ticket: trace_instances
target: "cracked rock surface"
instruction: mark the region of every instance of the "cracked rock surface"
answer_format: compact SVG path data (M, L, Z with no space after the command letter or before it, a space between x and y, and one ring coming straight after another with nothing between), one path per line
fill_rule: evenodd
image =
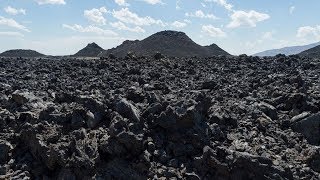
M1 58L0 63L0 179L209 179L234 180L245 179L320 179L320 59L280 56L261 58L244 56L236 57L187 58L139 57L121 59L116 57L96 60Z

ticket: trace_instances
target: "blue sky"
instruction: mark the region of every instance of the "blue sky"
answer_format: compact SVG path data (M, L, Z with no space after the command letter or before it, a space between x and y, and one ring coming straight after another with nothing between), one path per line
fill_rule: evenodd
M306 1L298 0L270 0L266 1L256 0L0 0L0 51L19 48L36 50L42 53L53 55L62 55L73 54L90 42L95 42L105 49L115 47L127 39L142 39L156 32L163 30L176 30L184 32L200 45L207 45L215 43L230 53L236 55L244 53L251 54L265 50L287 46L307 44L320 41L320 24L319 20L320 14L320 0L310 0Z

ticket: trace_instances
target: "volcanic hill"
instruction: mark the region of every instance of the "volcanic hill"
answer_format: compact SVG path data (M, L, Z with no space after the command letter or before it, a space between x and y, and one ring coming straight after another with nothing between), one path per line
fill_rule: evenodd
M139 40L131 41L129 40L125 41L120 45L118 47L107 50L98 55L101 56L107 56L111 54L116 55L114 56L122 57L126 56L128 52L132 52L138 56L145 55L152 55L156 52L159 52L167 56L178 57L190 57L195 56L202 57L206 57L222 55L231 55L219 47L215 44L208 46L203 46L199 45L189 38L186 34L182 32L172 31L161 31L150 36L140 41Z
M99 53L100 54L103 50L104 52L104 49L100 47L100 46L93 42L93 43L88 44L86 47L77 52L74 56L81 57L97 57Z
M313 58L320 58L320 45L318 46L317 46L313 48L307 50L300 53L299 55L302 56Z
M33 50L19 49L15 49L13 50L9 50L4 52L0 54L0 57L30 57L28 58L33 57L40 57L45 56L45 55Z

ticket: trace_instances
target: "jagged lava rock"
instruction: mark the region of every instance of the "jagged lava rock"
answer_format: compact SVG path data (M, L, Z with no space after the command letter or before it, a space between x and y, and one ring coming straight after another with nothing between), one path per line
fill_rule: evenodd
M320 143L320 113L316 113L318 114L314 114L308 117L304 117L308 114L299 115L301 116L299 118L297 117L292 120L292 129L296 131L303 134L310 144L319 145Z
M0 165L0 179L155 179L308 179L319 179L319 126L318 119L320 107L320 80L318 76L320 69L319 59L303 58L296 56L283 56L259 58L243 55L236 57L225 56L180 58L167 56L163 57L141 56L129 53L127 57L79 58L65 57L60 59L2 58L0 62L0 147L2 161ZM156 37L179 37L185 42L191 43L183 33L163 32ZM139 42L126 42L132 45Z

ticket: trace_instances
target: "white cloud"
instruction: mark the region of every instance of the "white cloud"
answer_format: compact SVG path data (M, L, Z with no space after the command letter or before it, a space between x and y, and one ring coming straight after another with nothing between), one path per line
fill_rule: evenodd
M114 2L120 6L129 6L129 4L125 1L127 0L115 0L116 1Z
M225 0L203 0L206 2L214 2L222 6L226 9L230 11L234 11L232 10L233 6L233 5L229 3Z
M176 0L176 9L179 10L181 9L180 5L181 1L182 0Z
M310 38L313 38L320 39L320 25L318 25L314 27L310 26L307 26L299 27L297 33L296 37L304 39L312 37Z
M139 26L146 26L155 24L157 25L166 26L166 24L160 20L156 20L148 16L144 17L140 17L136 14L132 12L127 8L122 8L121 10L117 11L113 10L112 15L113 13L113 17L125 23L132 24Z
M160 0L141 0L149 4L155 5L156 4L165 4Z
M266 32L262 35L262 39L265 40L272 40L273 38L273 36L274 32L268 31L270 32Z
M295 10L295 6L291 6L289 9L289 13L292 14L293 14L293 13Z
M273 33L275 32L266 32L262 34L262 37L257 39L253 41L249 41L245 42L245 46L250 49L253 49L258 47L256 46L261 46L262 44L266 44L266 42L274 42L272 43L277 44L281 42L281 40L276 40L278 39L273 38Z
M0 32L0 36L7 36L20 37L24 37L24 35L22 33L18 32Z
M58 4L63 5L67 3L63 0L35 0L39 5L50 4Z
M252 49L256 49L262 46L263 45L272 44L272 46L273 48L282 47L283 43L284 45L284 40L280 40L273 37L273 35L276 33L273 31L267 31L269 32L265 32L261 34L263 35L255 40L251 41L247 41L245 44L246 47L252 50Z
M110 23L111 26L118 29L119 30L124 30L134 32L140 33L144 33L145 31L145 30L138 26L137 26L133 28L128 27L123 23L119 21L118 22Z
M106 8L104 7L102 7L98 9L94 8L90 10L85 10L84 13L84 17L88 19L89 21L94 23L98 25L104 25L106 24L106 20L103 15L108 12Z
M278 46L282 41L283 40L278 40L274 38L273 37L274 32L270 32L272 31L268 32L264 32L262 35L262 37L260 37L257 39L253 41L249 41L245 42L245 46L250 49L254 49L260 46L269 42L270 43L271 41L274 45L273 46L274 48L277 43Z
M190 20L186 19L184 19L184 22L188 24L191 24L192 22Z
M6 26L15 28L21 30L28 32L30 32L30 30L29 30L24 26L20 24L13 19L11 19L0 16L0 25L4 25Z
M72 25L63 24L63 27L69 29L70 29L76 32L85 33L92 33L100 35L111 36L117 36L118 34L110 30L106 30L95 26L89 25L91 26L84 27L80 25L76 24Z
M194 13L185 13L185 16L190 17L204 18L213 19L218 19L215 15L211 14L206 14L202 11L200 10L198 10Z
M232 21L227 25L227 27L232 28L234 28L242 26L256 27L256 24L259 22L269 19L270 17L268 14L260 13L253 10L247 12L243 11L234 11L232 15L231 16Z
M274 37L274 36L276 33L277 32L273 30L271 31L265 32L261 34L261 37L254 38L254 40L245 41L240 43L240 46L243 48L241 53L244 51L249 54L254 54L258 52L261 52L265 50L272 49L276 49L291 46L298 45L302 43L296 42L293 40L287 41L289 40L279 39Z
M171 24L171 25L176 28L185 28L183 27L187 26L187 24L183 22L176 21Z
M138 1L142 1L149 4L154 5L159 4L163 5L164 3L160 0L135 0ZM129 0L114 0L116 4L118 4L120 6L129 6L130 4L126 2Z
M203 26L202 27L202 31L207 34L213 37L226 37L227 35L226 33L219 28L215 27L211 25L205 25Z
M21 9L20 7L20 9L16 9L10 6L9 6L5 8L4 7L4 11L9 14L12 15L22 14L25 15L26 14L26 10L25 9Z

